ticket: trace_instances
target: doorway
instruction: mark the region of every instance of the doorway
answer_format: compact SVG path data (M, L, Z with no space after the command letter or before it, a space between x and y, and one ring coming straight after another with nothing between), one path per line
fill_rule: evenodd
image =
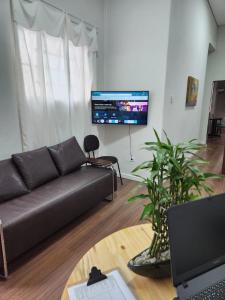
M212 144L210 143L225 145L225 80L222 80L218 81L214 81L213 83L212 92L208 122L207 139L208 139L207 143Z

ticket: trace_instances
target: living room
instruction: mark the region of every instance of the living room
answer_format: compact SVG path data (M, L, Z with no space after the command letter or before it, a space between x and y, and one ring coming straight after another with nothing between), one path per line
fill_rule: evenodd
M86 285L93 266L101 270L97 275L101 277L93 287L101 286L105 275L114 279L123 292L123 297L107 294L108 299L173 299L178 295L180 299L193 299L182 294L175 268L176 259L173 241L179 240L173 227L179 217L172 218L174 211L179 215L179 208L188 210L188 204L194 212L191 216L200 216L194 203L202 203L204 197L217 197L218 205L215 210L223 212L222 196L225 191L225 158L224 144L209 136L209 119L213 98L212 90L215 82L225 81L225 4L223 0L63 0L0 0L0 7L0 185L0 232L1 244L0 269L2 279L0 283L0 299L8 300L45 299L107 299L105 295L82 298L74 291L80 288L84 294ZM139 253L149 255L147 266L135 265L135 258ZM199 222L193 217L193 224L187 223L190 228ZM221 120L221 136L225 126ZM218 254L218 250L213 258L214 266ZM225 299L212 297L212 292L208 299ZM220 243L220 252L225 248ZM182 228L184 222L175 227Z

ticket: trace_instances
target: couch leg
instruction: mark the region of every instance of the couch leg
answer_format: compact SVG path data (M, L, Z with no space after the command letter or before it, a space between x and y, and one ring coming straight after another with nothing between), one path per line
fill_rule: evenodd
M3 268L3 273L1 274L0 275L1 278L7 279L8 277L8 267L6 255L5 244L3 229L2 221L0 219L0 235L1 249L1 253Z

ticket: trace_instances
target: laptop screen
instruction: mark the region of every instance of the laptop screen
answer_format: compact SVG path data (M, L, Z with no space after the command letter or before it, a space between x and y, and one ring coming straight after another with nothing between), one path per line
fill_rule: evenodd
M170 240L171 258L173 281L175 286L185 282L222 264L225 263L225 193L186 204L175 206L168 211L169 238Z

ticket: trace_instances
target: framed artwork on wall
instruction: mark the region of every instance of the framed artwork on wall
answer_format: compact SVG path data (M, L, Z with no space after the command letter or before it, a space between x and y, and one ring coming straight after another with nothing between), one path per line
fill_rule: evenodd
M186 102L186 106L196 106L197 102L199 86L199 80L193 77L189 76L188 78L187 89Z

